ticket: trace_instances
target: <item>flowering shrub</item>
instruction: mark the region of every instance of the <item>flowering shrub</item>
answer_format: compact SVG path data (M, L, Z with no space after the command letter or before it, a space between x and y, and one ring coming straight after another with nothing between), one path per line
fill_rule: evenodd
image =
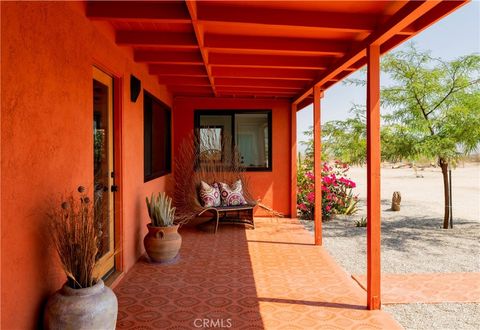
M348 215L356 213L358 198L352 191L356 186L355 182L348 179L347 174L349 167L347 164L336 161L331 165L324 163L322 167L322 220L327 220L331 218L333 214L346 214ZM315 196L314 189L314 175L311 170L300 164L297 174L298 187L297 196L297 208L302 219L313 219L314 205Z

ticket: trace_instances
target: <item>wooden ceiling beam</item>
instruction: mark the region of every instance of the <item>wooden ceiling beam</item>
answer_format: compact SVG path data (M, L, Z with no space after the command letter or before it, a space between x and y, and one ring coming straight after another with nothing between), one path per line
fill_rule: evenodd
M215 87L214 79L212 73L211 68L208 64L208 53L205 48L204 41L204 34L201 26L198 21L197 12L197 0L188 0L186 2L192 25L193 26L196 38L200 51L203 60L204 66L208 76L213 93L215 96L217 95Z
M301 89L305 86L306 82L301 80L289 80L267 79L243 78L221 78L219 77L215 79L217 87L227 87L242 86L246 87L250 86L255 87L271 87L285 89L292 89L296 90Z
M190 65L177 65L155 64L149 64L149 74L155 74L161 76L179 76L200 77L207 77L205 70L202 66Z
M211 51L223 49L227 49L231 51L248 51L254 53L269 53L278 54L283 53L298 54L327 55L344 55L353 44L339 41L316 39L294 38L274 37L252 36L236 36L216 34L205 34L205 47Z
M438 5L439 1L409 1L396 13L379 29L374 32L362 42L362 44L354 48L354 50L348 53L335 64L332 69L320 75L316 82L313 86L305 91L296 98L293 103L297 104L311 94L314 86L322 86L346 69L350 67L366 56L366 47L369 45L376 44L380 45L388 40L407 27L437 5Z
M247 67L270 68L290 68L314 70L319 70L326 69L327 66L332 63L333 59L328 57L298 56L288 56L262 55L240 54L216 53L209 53L209 64L213 66L224 66Z
M159 76L158 80L160 84L168 85L172 85L195 86L210 86L210 84L209 80L207 76L200 77L176 76Z
M88 1L86 8L86 16L93 20L97 20L139 21L160 22L173 24L177 23L190 24L190 18L185 9L185 5L183 2L175 1L118 1L114 3L110 1Z
M198 45L194 35L190 33L185 33L157 31L116 31L116 44L124 46L148 46L163 47L189 49L198 49Z
M182 64L199 65L203 65L203 60L198 52L181 52L150 50L134 50L134 60L137 62L153 63L164 64Z
M264 94L285 95L295 95L295 91L284 90L272 88L265 88L245 87L217 87L218 94L219 93L238 93L243 92L241 93L258 94Z
M315 78L315 72L311 71L288 69L280 69L258 68L243 68L221 67L213 67L212 72L213 76L217 78L219 77L234 78L248 78L271 79L294 80L311 80Z
M264 25L290 27L296 28L300 27L313 28L326 28L350 32L369 31L373 30L377 22L377 17L374 15L359 14L353 13L325 12L310 10L293 10L269 8L249 8L248 3L244 6L237 6L223 5L213 2L211 3L201 3L198 7L198 20L208 22L214 22L257 25L260 30Z

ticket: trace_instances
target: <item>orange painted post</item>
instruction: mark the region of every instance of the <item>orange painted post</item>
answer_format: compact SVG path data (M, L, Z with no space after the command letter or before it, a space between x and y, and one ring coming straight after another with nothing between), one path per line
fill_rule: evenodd
M321 157L321 111L320 107L321 91L319 86L315 86L313 95L314 99L313 119L314 127L314 184L315 202L314 211L314 226L315 230L314 235L315 241L315 245L322 245L322 219L321 186L321 170L322 166Z
M291 218L297 218L297 157L297 122L296 118L297 114L297 105L292 104L291 109L291 204L290 208Z
M381 305L380 279L381 275L380 258L381 245L380 241L381 229L381 215L380 204L381 200L380 191L380 166L381 162L380 133L380 49L379 45L370 45L367 49L368 72L367 73L367 305L368 309L380 309Z

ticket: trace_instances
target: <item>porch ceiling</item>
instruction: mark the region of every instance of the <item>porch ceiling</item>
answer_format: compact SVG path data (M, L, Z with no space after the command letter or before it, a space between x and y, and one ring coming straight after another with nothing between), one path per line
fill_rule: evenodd
M87 16L92 20L108 21L115 28L117 45L133 47L135 61L148 64L150 73L158 75L159 83L165 84L174 96L199 96L281 98L290 99L296 103L309 103L313 86L320 86L323 91L366 64L366 46L373 43L381 45L381 53L387 52L468 1L455 1L254 1L205 1L87 2Z

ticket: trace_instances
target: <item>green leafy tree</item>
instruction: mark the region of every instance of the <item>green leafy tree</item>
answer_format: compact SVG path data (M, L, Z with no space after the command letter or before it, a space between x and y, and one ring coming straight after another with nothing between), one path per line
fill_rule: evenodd
M431 56L429 52L419 51L413 44L407 50L385 55L382 60L382 70L394 83L381 89L382 106L387 112L382 118L381 140L382 146L382 159L392 161L427 159L435 159L442 171L444 186L445 209L443 227L448 229L449 219L449 189L448 170L449 166L455 166L457 161L477 149L480 143L480 56L476 54L461 57L452 61L445 61ZM323 129L325 148L329 153L345 162L356 163L364 163L366 158L366 132L364 112L360 111L361 107L355 106L353 110L354 118L325 124ZM352 81L357 84L364 84L364 81Z

